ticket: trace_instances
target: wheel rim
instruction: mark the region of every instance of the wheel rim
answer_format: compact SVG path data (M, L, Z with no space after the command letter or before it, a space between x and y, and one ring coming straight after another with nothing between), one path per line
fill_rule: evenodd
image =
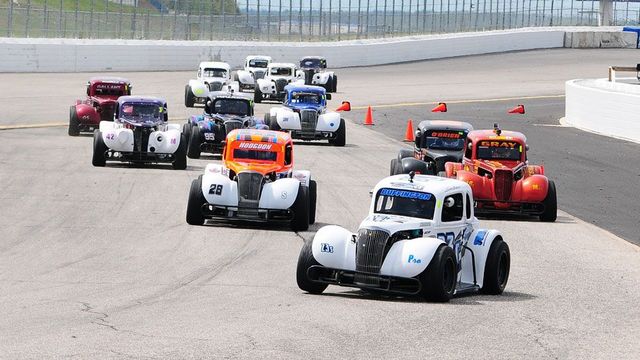
M447 294L453 292L454 287L455 283L455 266L454 262L452 258L447 258L443 270L443 278L442 276L443 284L443 288Z
M498 270L498 283L501 289L505 287L508 278L509 270L509 263L508 258L506 252L503 251L500 256Z

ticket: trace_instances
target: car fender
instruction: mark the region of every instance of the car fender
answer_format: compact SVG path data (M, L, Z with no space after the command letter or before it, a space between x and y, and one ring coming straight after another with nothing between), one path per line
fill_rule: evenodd
M256 85L263 94L271 94L275 93L275 83L273 82L268 78L263 78L265 79L257 79L257 83Z
M166 126L166 130L176 130L180 132L182 131L182 128L180 124L167 124Z
M487 256L492 243L498 237L502 237L502 234L498 230L488 229L475 229L472 233L467 244L468 249L464 249L464 254L461 261L461 281L467 283L473 284L474 280L474 273L473 260L475 257L475 264L476 284L482 287Z
M134 147L134 141L133 132L131 129L119 128L112 125L109 129L107 126L103 126L101 121L101 129L100 129L103 140L105 144L109 149L120 152L132 152Z
M397 242L392 245L383 262L380 273L382 275L412 278L419 275L426 269L437 250L439 246L447 244L443 241L434 237L424 237L407 240L402 240Z
M466 182L471 187L473 194L474 198L479 199L494 199L493 190L493 181L486 177L480 176L476 174L469 171L462 170L458 170L456 173L455 178L462 181Z
M320 72L315 74L314 75L312 81L313 86L314 85L323 85L327 84L330 78L332 77L333 73L325 72Z
M100 121L100 116L94 107L84 103L80 103L75 106L76 110L77 118L81 124L98 124Z
M155 131L149 134L149 138L147 151L151 153L153 152L163 154L171 154L175 153L179 146L181 139L181 132L178 128L165 131Z
M462 163L456 163L449 162L445 163L445 168L446 176L449 178L454 178L458 175L457 174L458 171L463 169L463 167Z
M207 202L210 204L226 206L238 206L237 183L229 178L229 177L219 172L205 171L205 172L202 178L202 192Z
M283 109L283 107L281 106L277 106L275 107L271 107L269 111L270 116L275 117L277 116L277 113L279 109ZM291 111L290 109L284 108L284 109Z
M340 114L336 112L329 112L319 115L317 124L316 131L333 132L337 131L340 125L341 121Z
M99 129L102 133L103 132L117 128L116 127L116 123L109 121L101 121L99 124Z
M260 198L259 205L260 208L275 209L290 209L296 199L300 185L300 181L292 178L284 178L268 183L264 184Z
M310 178L311 180L311 175L310 171L306 170L293 170L292 173L292 178L296 179L297 180L305 186L309 187Z
M356 246L354 241L353 241L355 234L346 229L336 225L329 225L321 228L317 231L312 241L312 251L314 259L320 264L328 268L348 270L355 271L356 267L355 261L356 257Z
M278 124L281 129L286 130L299 130L301 129L299 113L295 113L290 109L283 107L281 107L276 109L276 119Z
M235 73L237 73L239 83L246 85L254 85L255 81L254 78L250 72L245 70L239 70Z
M298 78L300 79L293 80L289 83L291 84L298 85L303 86L301 85L305 85L305 81L304 78Z
M206 96L209 91L209 90L208 86L203 83L202 81L193 79L189 81L189 85L191 89L191 91L195 97L199 97L201 98Z
M546 197L548 190L548 179L543 175L539 175L535 175L529 176L517 182L512 195L513 199L525 202L542 202Z

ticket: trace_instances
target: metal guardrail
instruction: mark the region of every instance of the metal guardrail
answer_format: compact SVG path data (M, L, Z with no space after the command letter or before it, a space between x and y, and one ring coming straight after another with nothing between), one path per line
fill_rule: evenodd
M328 41L413 35L509 29L527 27L554 26L598 25L598 2L569 0L236 0L154 0L153 5L147 0L136 1L137 6L128 6L121 0L9 0L4 7L0 7L0 34L10 37L46 37L199 40ZM640 4L633 2L614 2L614 23L618 25L638 24L640 20Z

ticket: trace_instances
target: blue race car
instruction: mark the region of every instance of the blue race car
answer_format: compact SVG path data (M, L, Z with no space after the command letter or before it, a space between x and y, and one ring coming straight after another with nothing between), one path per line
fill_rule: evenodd
M189 140L187 153L188 157L198 159L203 151L214 154L221 154L224 146L224 141L228 133L235 129L244 128L269 129L261 119L254 117L253 103L250 99L231 94L219 95L210 94L205 106L204 114L191 116L183 127L183 131L187 136Z
M331 100L331 95L326 93L325 88L318 86L291 84L284 88L286 93L283 106L273 107L264 117L265 122L273 130L289 131L293 139L310 140L328 140L330 144L337 146L344 146L346 141L346 124L338 112L327 111L327 100ZM344 102L339 110L344 111L350 111L350 106L349 102Z

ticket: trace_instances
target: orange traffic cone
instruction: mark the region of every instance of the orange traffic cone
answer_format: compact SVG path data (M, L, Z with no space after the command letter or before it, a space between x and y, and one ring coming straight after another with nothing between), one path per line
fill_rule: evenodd
M525 114L525 109L524 105L520 104L515 107L509 110L508 109L508 113L513 114Z
M415 141L413 127L411 118L410 120L409 118L405 134L405 138L404 141L407 142L411 142Z
M351 106L350 102L346 101L343 101L341 105L335 110L336 112L345 111L351 111Z
M370 105L367 110L366 117L365 115L364 125L374 125L373 120L372 113L372 109Z
M446 103L440 102L437 106L432 109L431 112L447 112L447 107Z

